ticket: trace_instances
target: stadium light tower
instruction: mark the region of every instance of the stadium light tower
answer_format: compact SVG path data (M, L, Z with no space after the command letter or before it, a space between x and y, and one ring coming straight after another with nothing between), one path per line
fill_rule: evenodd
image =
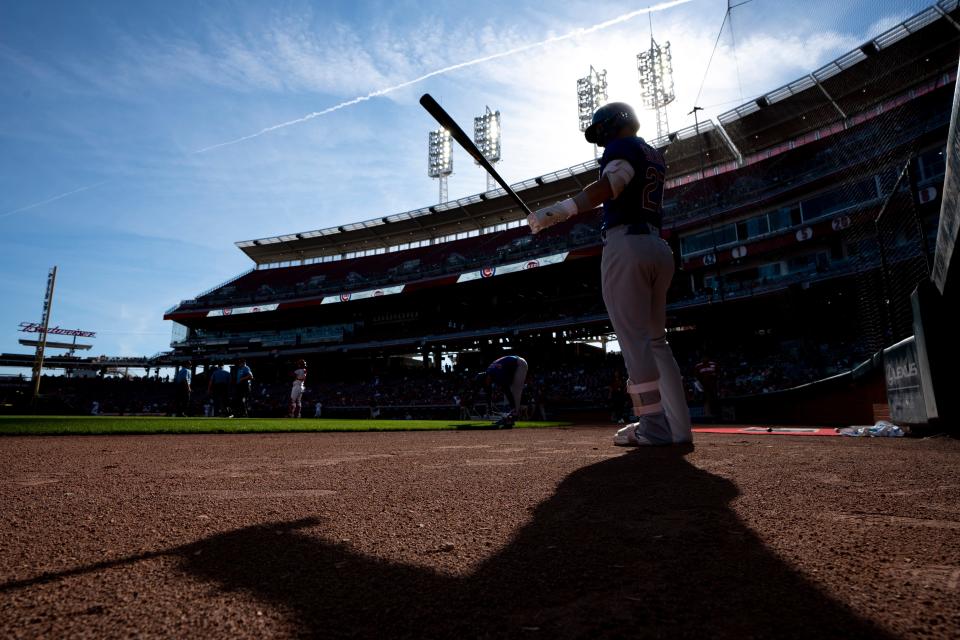
M637 55L637 61L641 94L644 106L655 111L657 127L657 139L661 138L669 134L669 127L666 108L675 98L674 84L672 73L672 60L669 41L661 47L654 39L651 18L650 29L650 49Z
M499 109L493 113L487 105L484 114L474 118L474 141L477 147L492 166L501 160L501 121ZM491 175L486 172L486 190L490 191L495 188L495 183ZM474 163L479 165L479 161Z
M428 157L428 177L439 179L439 202L442 204L448 201L448 193L447 180L453 171L452 146L450 133L443 128L429 132Z
M593 113L602 105L608 101L606 70L596 71L591 64L588 76L577 80L578 111L580 132L584 132L591 124ZM597 148L594 144L594 155L597 156Z

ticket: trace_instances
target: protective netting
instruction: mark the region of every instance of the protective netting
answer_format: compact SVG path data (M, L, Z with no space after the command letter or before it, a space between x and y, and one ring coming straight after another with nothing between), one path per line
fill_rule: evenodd
M884 202L874 218L851 234L853 241L872 245L871 250L862 252L856 260L859 310L865 346L872 350L878 350L913 334L913 317L909 296L920 282L930 276L930 251L936 231L936 216L922 215L918 202L917 175L924 167L921 159L932 159L931 154L919 157L913 154L904 164L896 178L889 184L896 171L888 171L880 185Z
M708 350L721 351L741 338L740 351L753 350L743 361L763 361L755 346L766 342L766 351L797 352L798 360L809 360L817 350L858 358L868 356L914 333L910 296L918 284L930 276L944 180L944 151L951 117L960 43L960 11L955 1L944 1L907 12L900 2L880 2L862 6L874 16L896 15L886 28L875 31L863 45L790 84L770 91L716 119L743 157L737 170L710 177L712 168L706 160L706 180L675 186L678 200L670 214L691 291L683 293L694 302L706 296L714 310L700 318L700 327L712 326L704 340ZM808 368L802 374L813 378L828 372ZM674 150L675 163L684 159Z
M949 121L950 103L942 99L930 101L929 110L910 103L874 129L876 147L882 151L862 168L874 182L870 187L870 196L856 212L857 222L840 232L842 246L853 273L853 293L856 297L856 320L862 350L870 354L913 334L910 296L916 286L930 275L931 249L935 240L938 218L939 187L942 182L944 134ZM854 199L860 181L852 174L853 180L839 186L842 197ZM846 224L850 214L844 214L837 224Z

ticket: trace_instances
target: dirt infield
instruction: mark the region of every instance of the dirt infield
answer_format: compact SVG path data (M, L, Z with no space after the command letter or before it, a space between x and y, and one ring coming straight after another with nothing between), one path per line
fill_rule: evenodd
M609 427L542 430L248 435L0 438L2 513L0 536L0 637L435 637L960 637L960 442L942 439L924 441L698 435L694 450L618 450L609 445Z

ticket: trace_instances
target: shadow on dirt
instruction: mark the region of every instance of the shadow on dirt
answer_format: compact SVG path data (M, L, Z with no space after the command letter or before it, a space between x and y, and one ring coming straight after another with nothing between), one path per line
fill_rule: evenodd
M676 448L639 450L582 468L565 478L554 495L536 507L530 524L519 531L509 545L468 576L459 577L361 555L345 545L323 539L323 522L311 519L241 529L166 552L181 557L183 569L226 590L243 590L294 615L302 635L318 637L619 637L885 637L884 633L821 591L768 550L728 507L738 493L731 482L690 465ZM138 557L85 570L138 561ZM32 582L58 579L62 574L45 576ZM27 585L7 583L0 592Z
M825 594L773 555L727 506L737 493L732 483L690 465L676 449L642 450L588 466L566 477L554 495L537 507L531 524L518 532L511 544L468 577L454 577L361 555L338 543L320 541L297 530L322 524L311 521L285 523L241 530L200 542L184 554L187 569L202 578L219 582L226 588L246 590L296 612L306 632L319 636L485 637L489 636L590 637L696 636L701 637L883 637L883 633Z
M459 431L481 431L498 430L501 428L492 423L478 423L476 424L460 424L450 425L450 427Z

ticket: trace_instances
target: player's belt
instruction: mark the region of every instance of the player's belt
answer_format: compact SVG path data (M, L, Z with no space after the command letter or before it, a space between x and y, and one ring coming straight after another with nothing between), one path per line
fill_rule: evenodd
M659 236L660 232L659 228L643 222L635 223L615 225L604 229L601 232L601 237L603 241L606 241L606 237L608 232L613 229L624 227L625 229L624 235L652 235Z

